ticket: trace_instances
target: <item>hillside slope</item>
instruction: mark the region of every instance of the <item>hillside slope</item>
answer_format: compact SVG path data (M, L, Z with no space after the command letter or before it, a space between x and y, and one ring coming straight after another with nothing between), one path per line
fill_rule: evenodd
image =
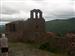
M4 25L0 25L0 33L3 32L4 32L5 28L5 26Z
M69 18L71 19L63 20L57 20L47 21L46 24L46 31L49 32L49 31L52 32L65 33L66 32L75 31L75 18Z

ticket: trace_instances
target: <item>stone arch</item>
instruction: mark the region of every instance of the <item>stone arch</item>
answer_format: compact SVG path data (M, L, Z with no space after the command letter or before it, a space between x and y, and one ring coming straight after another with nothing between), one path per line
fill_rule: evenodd
M33 18L36 18L36 14L37 13L33 12Z
M39 18L42 18L42 11L38 9L37 8L38 15L39 13Z

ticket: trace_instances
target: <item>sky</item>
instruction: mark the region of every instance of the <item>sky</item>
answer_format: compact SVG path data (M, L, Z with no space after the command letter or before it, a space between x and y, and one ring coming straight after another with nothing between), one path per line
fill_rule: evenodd
M0 24L2 24L13 21L18 20L27 20L30 16L30 10L36 9L40 9L43 13L43 16L46 21L57 19L67 19L73 17L75 17L75 0L0 0Z

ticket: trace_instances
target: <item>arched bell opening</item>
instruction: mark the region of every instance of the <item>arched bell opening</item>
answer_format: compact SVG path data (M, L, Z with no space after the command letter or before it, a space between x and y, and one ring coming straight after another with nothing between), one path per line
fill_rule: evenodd
M30 18L32 18L37 19L42 18L42 13L39 9L35 9L33 10L32 10L30 14Z
M36 14L37 13L33 12L33 18L36 18Z

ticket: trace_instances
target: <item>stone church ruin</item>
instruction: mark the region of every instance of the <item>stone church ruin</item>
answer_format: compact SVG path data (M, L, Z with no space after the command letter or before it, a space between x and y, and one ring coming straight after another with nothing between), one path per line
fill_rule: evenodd
M10 41L23 42L36 43L40 43L45 42L51 39L52 40L54 40L53 44L52 41L51 43L50 41L51 45L49 44L50 47L59 48L59 49L63 49L63 50L67 48L67 49L69 56L75 56L75 31L74 33L70 32L71 33L66 33L66 35L64 37L56 36L58 34L51 32L46 32L45 27L45 21L42 15L42 11L38 9L34 9L30 11L30 18L29 18L25 21L20 20L18 21L14 21L10 23L6 24L5 33L9 40Z
M38 9L33 9L35 10L31 10L30 13L30 18L29 18L25 21L16 21L6 24L6 31L5 31L7 36L9 39L9 41L24 41L35 42L39 41L38 42L42 41L42 39L46 33L45 30L45 21L42 15L42 11Z

